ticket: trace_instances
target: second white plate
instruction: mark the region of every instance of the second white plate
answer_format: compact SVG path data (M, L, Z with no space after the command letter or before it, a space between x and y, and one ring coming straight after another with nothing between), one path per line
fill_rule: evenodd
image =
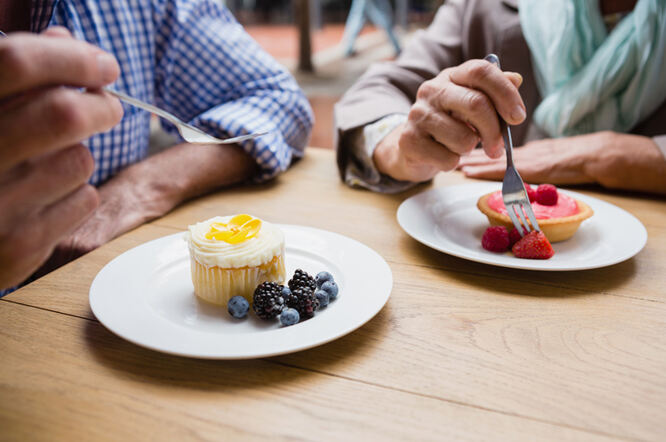
M314 318L289 327L281 327L278 320L266 321L258 319L251 311L243 321L232 318L224 307L214 306L199 300L194 294L190 273L189 253L182 232L142 244L116 257L99 272L91 286L89 300L92 311L100 322L114 333L136 344L158 351L185 356L214 359L240 359L273 356L306 349L334 340L360 327L380 311L389 298L392 286L392 276L389 266L379 254L359 242L339 234L309 227L289 225L279 225L285 234L287 274L289 278L298 267L313 275L323 270L332 272L341 293L329 306L318 311Z
M480 212L476 206L478 198L484 194L501 189L501 183L488 182L436 188L411 197L401 204L397 213L398 222L405 232L418 241L434 249L465 259L498 266L531 270L562 271L591 269L612 265L633 257L646 245L647 231L639 220L624 210L598 199L570 191L561 191L586 203L594 210L594 215L583 223L572 239L552 245L556 254L548 260L518 259L510 253L500 254L484 250L481 245L481 238L488 225L487 217Z

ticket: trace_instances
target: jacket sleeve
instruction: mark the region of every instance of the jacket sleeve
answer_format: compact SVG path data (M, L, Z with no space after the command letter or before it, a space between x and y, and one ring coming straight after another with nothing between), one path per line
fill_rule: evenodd
M396 61L378 63L370 67L366 73L347 91L335 107L336 145L338 166L342 180L349 184L359 184L359 180L368 184L361 187L374 188L380 182L390 182L391 178L380 175L374 168L374 163L367 158L369 152L364 143L362 132L362 127L393 114L407 115L415 99L418 88L425 81L435 77L445 68L457 65L463 61L462 34L463 19L466 1L462 0L448 0L438 11L431 25L425 30L417 31ZM404 185L391 187L404 189ZM353 169L354 177L349 176Z

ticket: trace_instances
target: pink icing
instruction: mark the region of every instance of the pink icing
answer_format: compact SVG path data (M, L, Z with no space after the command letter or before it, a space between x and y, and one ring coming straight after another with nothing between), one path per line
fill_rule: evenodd
M579 212L579 211L576 201L572 198L558 191L558 201L556 205L550 206L542 205L536 202L531 203L534 213L537 219L546 219L559 218L573 215ZM488 198L488 204L490 208L499 213L507 215L507 211L502 199L501 191L497 191Z

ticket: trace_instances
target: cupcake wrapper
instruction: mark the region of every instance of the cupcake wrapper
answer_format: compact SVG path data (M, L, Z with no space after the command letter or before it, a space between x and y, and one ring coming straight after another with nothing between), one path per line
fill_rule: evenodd
M259 284L266 281L284 283L286 274L284 259L284 255L278 255L268 262L259 266L227 269L214 266L208 267L203 265L191 257L191 271L195 294L199 297L211 303L225 306L231 297L238 295L244 296L251 303L254 291Z

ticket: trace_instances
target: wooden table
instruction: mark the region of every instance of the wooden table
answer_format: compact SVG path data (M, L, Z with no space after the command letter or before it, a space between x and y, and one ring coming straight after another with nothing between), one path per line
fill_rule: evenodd
M390 196L349 189L339 182L332 152L310 148L306 158L272 184L227 190L195 201L125 235L0 301L0 440L235 440L239 439L364 440L522 439L579 440L627 439L664 440L666 436L666 205L659 199L585 191L628 210L644 223L650 236L646 247L636 258L608 268L580 272L544 273L505 269L469 262L436 252L412 240L397 225L395 212L407 195ZM88 289L97 272L118 254L151 239L183 230L189 224L218 214L246 212L280 223L304 224L338 232L365 243L383 255L392 269L395 284L389 302L373 320L349 335L317 348L280 357L242 361L209 361L170 356L138 347L112 334L93 317L88 304ZM435 186L466 182L458 173L439 175Z

